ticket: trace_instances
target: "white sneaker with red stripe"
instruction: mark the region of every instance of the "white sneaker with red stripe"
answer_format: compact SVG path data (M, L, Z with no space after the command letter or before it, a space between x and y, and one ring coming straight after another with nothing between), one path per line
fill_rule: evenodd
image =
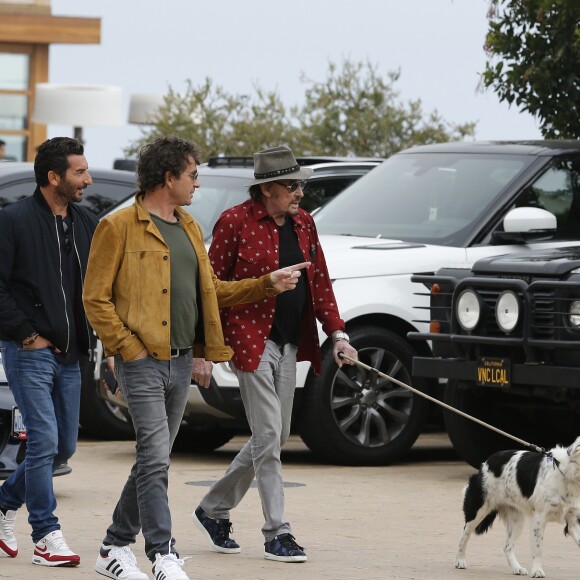
M32 564L55 567L68 567L77 566L80 562L80 557L70 550L60 530L55 530L47 535L35 544Z
M1 510L0 513L0 557L8 557L15 558L18 553L18 549L16 539L13 533L16 513L14 510L7 510L5 515Z

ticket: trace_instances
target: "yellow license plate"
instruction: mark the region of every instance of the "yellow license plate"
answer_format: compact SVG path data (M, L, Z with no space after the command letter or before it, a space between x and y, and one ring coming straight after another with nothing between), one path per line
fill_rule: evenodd
M510 363L509 359L490 358L484 357L478 359L476 372L477 372L476 382L478 386L489 387L502 387L506 388L510 386Z

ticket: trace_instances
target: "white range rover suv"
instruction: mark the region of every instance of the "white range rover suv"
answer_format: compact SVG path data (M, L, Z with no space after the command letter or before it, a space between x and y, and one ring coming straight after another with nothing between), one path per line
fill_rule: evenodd
M413 274L432 273L444 266L468 268L480 257L567 245L574 239L580 244L580 141L539 141L535 142L493 142L451 143L418 147L397 153L340 193L314 215L342 317L346 320L348 334L362 361L387 374L432 394L438 395L438 381L412 380L411 372L413 355L431 356L430 343L406 340L408 331L427 332L426 323L416 322L429 317L416 307L430 308L426 289L410 281ZM373 373L349 366L339 370L331 357L331 344L322 333L323 364L321 376L315 376L307 363L300 363L293 425L310 449L325 461L357 465L385 464L399 459L411 447L423 429L431 406L423 399ZM196 449L212 449L224 443L238 430L247 428L237 382L227 364L215 365L211 388L204 390L193 384L185 418L187 428L199 432L186 440ZM552 230L554 215L559 226Z

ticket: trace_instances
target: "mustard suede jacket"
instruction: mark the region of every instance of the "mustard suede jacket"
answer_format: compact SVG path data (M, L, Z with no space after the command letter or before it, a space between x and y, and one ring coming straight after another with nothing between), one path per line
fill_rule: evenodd
M102 342L107 356L119 354L126 360L133 360L144 348L153 359L170 360L170 251L143 204L141 191L132 206L118 211L101 220L95 232L91 246L83 293L83 301L88 320ZM278 295L278 291L271 286L269 275L237 281L221 281L215 275L209 261L200 227L185 209L177 208L177 213L196 253L198 262L199 316L193 355L217 362L229 360L234 352L225 344L218 308L251 302ZM196 275L193 271L182 275Z

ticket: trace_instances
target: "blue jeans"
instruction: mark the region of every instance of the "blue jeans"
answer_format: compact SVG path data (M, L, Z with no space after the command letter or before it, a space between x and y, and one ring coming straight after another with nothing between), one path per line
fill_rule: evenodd
M81 376L78 362L66 365L60 364L50 349L23 349L19 343L12 341L2 341L3 354L2 358L10 389L22 414L28 437L26 457L0 488L0 505L5 509L16 510L25 503L29 513L28 521L32 527L32 538L35 543L52 531L60 529L58 519L54 514L57 503L54 495L52 474L55 467L67 461L75 453L78 433L81 381Z
M149 559L153 562L157 553L166 554L174 551L173 546L175 542L171 532L171 518L167 495L170 452L181 423L191 383L192 363L192 351L169 361L159 361L150 357L126 362L119 356L115 356L115 369L119 385L126 400L136 433L136 459L113 514L112 523L108 528L104 543L119 546L125 546L134 542L141 528L145 541L145 551Z
M285 344L282 349L273 341L268 340L256 372L246 372L235 369L246 414L252 434L250 439L236 456L220 480L216 481L199 504L210 517L229 520L231 510L239 504L247 492L255 475L265 521L262 531L267 542L277 535L291 532L291 526L284 516L284 494L281 459L281 448L289 437L294 394L296 383L296 346Z

